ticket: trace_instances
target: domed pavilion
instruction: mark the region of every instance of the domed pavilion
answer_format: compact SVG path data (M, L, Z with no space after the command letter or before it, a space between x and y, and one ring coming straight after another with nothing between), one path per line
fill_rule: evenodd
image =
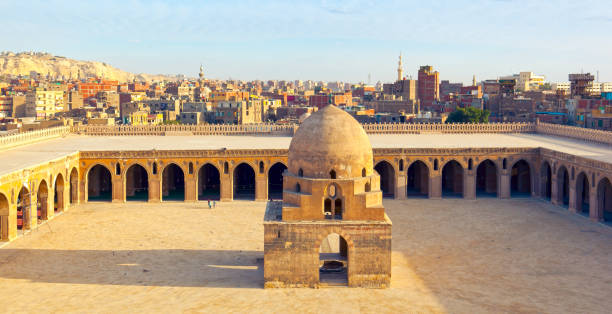
M373 169L373 154L369 138L359 123L346 112L332 105L328 105L304 120L293 137L288 151L288 168L283 175L283 202L270 202L264 219L265 237L264 274L266 287L289 287L337 285L345 285L359 287L388 287L390 280L391 256L391 222L384 212L379 176Z

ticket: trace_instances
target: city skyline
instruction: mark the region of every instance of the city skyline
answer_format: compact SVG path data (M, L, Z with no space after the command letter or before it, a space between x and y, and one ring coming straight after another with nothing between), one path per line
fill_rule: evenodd
M5 40L2 51L44 51L80 60L102 61L122 70L138 73L182 74L195 78L202 62L207 77L220 79L259 80L313 80L357 82L367 82L370 73L372 83L395 81L398 56L402 51L404 75L416 78L419 65L432 65L440 74L440 80L470 83L474 74L481 81L524 71L545 75L548 81L567 81L567 73L600 72L600 81L612 81L612 66L606 57L612 52L612 44L605 42L606 31L612 24L612 9L603 1L534 3L527 1L511 1L437 2L425 6L410 2L387 1L375 4L371 1L348 1L341 4L331 1L303 2L289 4L275 1L206 3L157 1L149 4L141 1L93 3L50 1L52 2L5 3L2 18L6 22L0 33Z

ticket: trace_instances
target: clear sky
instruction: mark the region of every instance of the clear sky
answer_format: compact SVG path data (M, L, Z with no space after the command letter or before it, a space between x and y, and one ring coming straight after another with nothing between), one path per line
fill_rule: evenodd
M416 76L419 65L431 64L440 72L441 79L470 82L474 74L479 80L526 71L543 74L551 81L566 81L568 72L600 72L600 81L612 81L612 2L608 0L578 0L568 1L546 0L465 0L443 1L436 0L364 1L360 0L282 1L152 1L130 0L70 1L0 0L0 50L19 51L43 51L76 59L102 61L131 72L196 75L200 64L204 64L207 77L223 79L338 80L353 82L367 82L369 72L373 81L391 82L396 78L397 58L400 51L404 54L404 74Z

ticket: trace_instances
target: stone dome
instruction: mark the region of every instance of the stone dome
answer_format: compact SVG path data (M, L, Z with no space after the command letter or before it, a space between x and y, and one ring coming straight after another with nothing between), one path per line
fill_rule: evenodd
M329 105L314 113L301 124L293 137L289 148L288 159L288 171L294 175L300 175L300 168L304 177L329 179L333 169L337 179L361 177L364 169L367 176L371 175L373 171L373 152L368 136L360 124L349 114L333 105Z

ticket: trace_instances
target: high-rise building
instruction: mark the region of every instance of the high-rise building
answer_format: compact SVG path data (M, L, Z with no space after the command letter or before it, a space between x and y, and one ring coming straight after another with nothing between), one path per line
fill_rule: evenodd
M594 80L594 76L589 73L584 74L569 74L569 80L571 83L571 95L574 96L589 97L590 93L587 90L589 86L591 86Z
M417 93L422 108L424 107L433 105L434 102L439 100L439 71L434 71L432 66L427 65L425 66L421 66L418 73L418 89Z

